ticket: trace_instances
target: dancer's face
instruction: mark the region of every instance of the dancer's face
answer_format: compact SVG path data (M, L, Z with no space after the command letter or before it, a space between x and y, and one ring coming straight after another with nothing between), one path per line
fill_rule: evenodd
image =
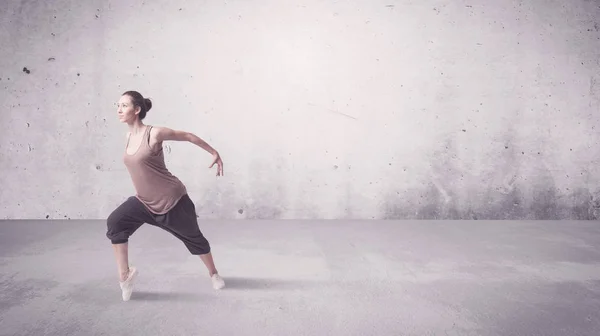
M136 119L139 112L140 108L134 105L131 99L128 95L124 95L119 99L117 109L118 116L120 121L125 123L132 122Z

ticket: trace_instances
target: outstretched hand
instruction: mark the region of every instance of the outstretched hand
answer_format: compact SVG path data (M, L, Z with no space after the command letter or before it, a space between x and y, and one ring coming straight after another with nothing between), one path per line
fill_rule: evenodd
M216 176L223 176L223 163L219 153L215 153L213 156L213 160L209 168L212 168L216 163L217 165L217 171Z

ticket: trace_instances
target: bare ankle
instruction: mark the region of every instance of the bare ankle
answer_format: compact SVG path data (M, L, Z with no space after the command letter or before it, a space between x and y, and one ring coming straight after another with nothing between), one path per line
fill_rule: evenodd
M125 281L127 279L129 274L129 270L126 270L128 271L122 272L120 274L120 281Z

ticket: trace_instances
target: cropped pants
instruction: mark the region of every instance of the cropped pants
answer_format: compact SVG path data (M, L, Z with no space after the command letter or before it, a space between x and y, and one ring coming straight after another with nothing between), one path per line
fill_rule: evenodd
M144 204L134 196L130 197L110 214L107 220L107 230L106 237L114 244L119 244L126 243L134 232L145 223L156 226L169 232L182 241L191 254L196 255L208 254L211 251L209 243L200 230L198 225L194 203L186 193L168 213L160 215L155 214L148 210Z

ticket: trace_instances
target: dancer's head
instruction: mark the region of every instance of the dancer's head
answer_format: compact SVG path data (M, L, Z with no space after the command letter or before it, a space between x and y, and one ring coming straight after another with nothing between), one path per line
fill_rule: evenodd
M138 118L143 121L147 113L151 109L152 105L151 100L142 96L139 92L135 91L128 91L123 93L118 103L118 111L119 117L122 122L133 122Z

